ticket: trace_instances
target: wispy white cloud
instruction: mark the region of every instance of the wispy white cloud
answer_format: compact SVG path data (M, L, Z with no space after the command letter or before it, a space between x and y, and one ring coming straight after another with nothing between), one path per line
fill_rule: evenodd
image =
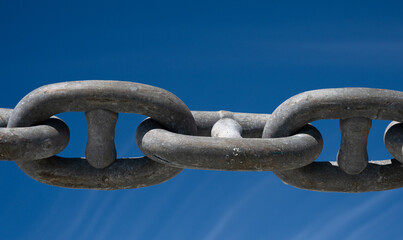
M265 189L267 190L267 186L270 182L265 179L265 180L261 182L244 194L244 196L236 201L234 201L232 205L230 205L227 209L215 223L213 224L214 226L211 230L203 239L207 240L211 240L220 239L219 237L222 232L226 230L225 229L228 225L235 214L238 213L241 208L245 206L247 202L254 198L257 194Z
M127 191L122 194L123 195L119 195L119 199L115 194L113 203L108 207L107 212L108 210L107 218L103 220L102 225L98 228L96 232L92 237L92 239L96 239L99 240L104 239L108 239L108 235L116 229L116 223L117 221L118 223L121 218L122 213L129 210L130 208L130 203L136 202L134 198L133 200L133 195L129 194Z
M343 212L338 215L321 227L319 231L315 231L313 235L311 236L311 240L319 239L317 240L327 239L344 227L347 226L363 214L373 209L377 205L381 202L386 200L390 196L392 195L392 192L383 192L378 195L372 198L366 202L360 205L353 208L347 209Z
M78 239L93 239L94 233L98 231L100 228L104 226L104 221L109 218L104 216L105 215L109 215L109 209L114 203L113 204L114 199L115 199L113 194L107 194L103 193L103 195L98 195L95 201L95 211L91 211L91 216L88 221L84 223L85 225L84 231L80 233L79 238L75 238Z
M174 214L165 223L160 225L158 233L153 239L162 239L166 238L165 234L176 225L176 221L179 219L184 218L186 213L189 213L189 209L192 209L194 205L194 202L197 202L200 193L205 191L205 189L210 189L216 179L217 178L211 175L206 175L199 183L192 188L192 191L187 194L185 199L179 203L180 207L176 209Z
M86 224L84 221L89 218L90 214L90 210L92 206L96 203L96 193L92 191L83 194L85 197L85 199L80 206L77 211L78 214L75 217L70 223L70 225L67 225L64 229L64 231L60 234L60 238L61 240L65 239L67 240L71 239L74 239L75 234L77 234L77 230L81 225Z
M353 240L358 239L356 240L366 239L370 239L372 234L371 229L377 229L378 225L383 222L385 222L385 219L388 219L389 217L397 212L401 212L402 207L400 203L398 203L386 209L376 216L372 217L372 220L368 222L360 227L356 229L349 235L347 237L345 240Z
M58 211L60 206L59 204L63 201L62 195L61 193L56 191L55 194L52 199L51 203L49 203L48 208L46 214L43 214L43 218L41 218L41 221L37 223L38 227L36 230L35 236L41 236L45 238L50 237L48 234L50 234L48 230L47 232L46 229L54 223L57 219L60 212Z
M114 236L116 229L122 228L121 224L121 220L128 211L132 211L136 215L132 217L130 221L125 222L126 225L133 225L125 239L141 239L145 232L155 223L163 209L166 208L169 200L174 198L176 190L178 186L174 184L170 185L161 192L158 193L162 196L159 198L153 198L146 202L138 202L136 198L137 196L133 190L124 191L119 193L119 198L115 193L112 204L111 202L106 210L99 210L102 211L106 211L107 218L103 218L102 221L92 225L93 229L91 232L96 231L92 234L90 239L96 239L98 240L109 239ZM133 205L137 205L134 209Z
M303 230L294 235L291 239L296 240L308 239L313 240L317 240L328 239L338 232L342 229L348 226L363 214L371 210L381 202L384 201L391 196L394 192L381 192L367 201L357 206L347 207L337 215L335 215L333 210L323 214L320 218L310 222Z

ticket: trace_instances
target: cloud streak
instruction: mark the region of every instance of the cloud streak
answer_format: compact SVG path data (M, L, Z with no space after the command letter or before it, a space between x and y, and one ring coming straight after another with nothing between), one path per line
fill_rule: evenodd
M220 239L219 237L224 231L227 226L230 222L234 215L238 213L246 203L252 199L259 193L263 191L263 189L267 189L267 186L269 181L266 178L265 180L261 182L244 194L242 198L240 198L227 208L227 210L222 214L220 219L214 224L213 223L214 226L208 234L203 238L201 239L207 240L211 240Z
M390 197L394 192L382 192L363 203L350 208L346 208L340 213L336 215L332 212L328 212L327 214L323 214L320 219L318 219L307 226L300 232L295 235L290 239L297 240L307 239L314 240L328 239L349 225L365 213L372 210L376 206ZM329 222L328 219L332 219Z
M370 239L372 235L372 237L373 237L371 229L375 229L378 231L380 230L377 228L380 223L385 222L385 219L389 218L392 215L397 212L401 212L401 206L400 204L396 204L386 209L381 213L373 217L371 221L370 221L358 228L353 231L346 239L347 240L353 240L358 239L356 240L365 239Z

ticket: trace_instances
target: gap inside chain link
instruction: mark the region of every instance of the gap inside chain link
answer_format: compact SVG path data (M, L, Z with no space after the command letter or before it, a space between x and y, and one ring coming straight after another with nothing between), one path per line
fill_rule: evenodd
M27 127L37 124L53 115L64 112L85 112L88 128L88 137L87 147L85 151L87 159L80 158L68 159L55 156L50 158L31 161L17 161L18 166L27 174L36 180L45 183L65 187L103 189L107 190L143 187L161 183L177 175L182 169L174 168L152 161L146 157L125 159L116 159L114 137L118 112L135 113L151 116L172 131L184 134L196 134L196 126L191 113L185 104L173 94L163 89L143 84L129 82L106 80L93 80L89 81L81 81L65 82L48 85L39 88L26 95L17 105L14 109L7 125L8 131L20 127ZM102 129L109 132L103 132Z
M317 162L325 162L332 161L336 162L336 158L338 151L340 147L341 138L341 134L338 130L340 127L340 120L330 119L325 119L312 122L311 124L315 126L321 133L323 138L324 144L323 149L319 158L314 161ZM370 159L378 160L389 159L393 158L384 145L383 137L385 132L386 127L390 124L391 121L385 120L378 120L376 121L372 121L372 125L369 134L368 139L372 139L368 143L367 149ZM334 131L329 131L329 129L337 129Z
M148 116L137 114L119 113L119 115L115 129L115 141L117 153L117 158L127 158L133 156L139 156L143 155L138 147L136 143L136 132L137 126ZM55 115L60 118L69 126L70 134L70 141L66 148L61 152L58 155L62 157L72 157L84 155L85 148L88 138L87 134L88 128L84 114L81 112L70 112L66 113L62 113Z
M368 163L367 144L368 134L373 120L391 120L403 122L403 99L402 92L383 89L357 88L340 88L338 89L322 89L305 92L290 98L277 107L268 121L263 132L263 137L278 137L287 136L307 123L322 119L340 119L341 145L337 158L337 166L330 162L325 163L316 162L301 168L274 172L282 181L296 187L319 191L331 191L354 192L377 191L403 187L403 173L400 162L394 160L380 161ZM402 153L403 131L400 123L388 129L385 140L385 144L391 154L399 160L403 161Z
M253 114L222 111L213 112L201 111L192 111L198 127L198 136L192 136L176 134L165 129L152 119L146 119L137 129L137 143L143 153L150 158L161 163L176 167L212 170L247 171L266 171L292 169L301 167L313 162L320 154L323 143L321 135L313 126L308 124L291 136L279 138L261 138L263 128L270 114ZM222 133L222 137L199 137L216 135L211 131L219 123ZM235 137L225 137L230 132Z
M290 98L279 106L266 122L263 133L264 139L243 139L239 137L227 139L190 136L185 134L195 134L195 125L190 112L184 103L174 95L162 89L142 84L113 81L79 81L48 85L34 91L22 99L15 109L11 118L9 128L28 126L39 123L54 114L66 111L84 111L92 116L89 132L94 133L102 128L95 127L103 121L96 116L108 117L108 111L113 115L115 111L147 114L151 114L161 124L165 122L174 132L170 132L160 127L141 130L137 138L141 150L148 156L158 162L162 161L159 167L145 158L133 165L131 160L119 160L115 163L99 165L88 158L88 162L97 169L91 168L85 160L81 159L72 160L55 157L33 161L18 161L18 165L29 175L46 183L70 187L106 189L128 188L146 186L162 182L151 178L158 169L165 169L164 164L168 163L175 167L186 168L232 170L274 170L276 175L293 186L322 191L376 191L399 187L403 184L399 163L380 165L370 163L369 168L362 168L354 172L349 172L356 163L352 158L362 159L368 150L370 160L375 158L371 154L372 146L366 146L366 136L380 140L379 134L374 133L378 123L369 119L386 119L402 121L402 93L397 91L361 88L327 89L306 92ZM328 163L320 162L309 164L318 157L322 146L322 140L319 132L307 124L313 120L341 118L342 146L339 151L343 156L339 163L350 164L339 167L330 167ZM225 141L230 146L234 159L230 158L227 166L214 167L215 158L211 159L211 151L216 151L219 160L222 153L226 154ZM245 116L247 124L255 118L259 118L265 114L249 114L220 111L219 118ZM393 142L393 156L401 155L395 148L402 139L399 130L393 133L389 144ZM202 116L198 126L200 135L207 136L203 129L204 120L218 112L200 112ZM194 149L189 152L190 147L182 153L182 163L171 160L179 157L177 149L193 141ZM200 163L186 159L204 146L210 146L199 152L206 157ZM168 157L160 157L169 142L175 139L183 139L171 146L172 152L166 152ZM167 176L160 178L166 180L179 173L179 169L170 173L163 171L157 174ZM242 156L246 159L253 156L250 169L243 164ZM97 136L107 137L108 134L97 134L90 140L97 146ZM148 179L149 183L140 183L143 176ZM282 162L281 156L285 156L284 160L295 159L290 162ZM255 159L264 160L257 167ZM271 165L274 158L281 165ZM245 144L242 150L237 148L237 144ZM261 143L271 145L256 148ZM135 181L127 184L134 177L138 177ZM355 150L362 152L357 155L353 154ZM303 158L305 162L301 164L298 159ZM326 160L333 160L335 155L329 159L326 155ZM107 183L110 179L114 179L114 183ZM109 129L115 126L107 123ZM369 128L370 124L374 124L370 132ZM269 155L261 158L269 150ZM288 150L296 144L297 148ZM159 140L157 136L166 136ZM386 179L374 179L377 176ZM143 136L150 136L144 141ZM174 133L178 130L181 134Z

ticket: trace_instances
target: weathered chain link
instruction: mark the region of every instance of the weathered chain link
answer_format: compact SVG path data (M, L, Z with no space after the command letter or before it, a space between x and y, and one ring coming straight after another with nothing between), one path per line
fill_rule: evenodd
M108 189L117 189L142 187L160 183L166 181L179 173L181 169L159 164L145 157L140 159L123 159L116 161L116 155L114 143L114 127L116 123L117 112L138 113L149 116L156 120L169 130L184 134L196 134L196 126L192 114L183 102L174 95L162 89L137 83L110 81L78 81L74 82L59 83L44 86L35 90L23 98L14 109L10 117L7 127L11 128L32 126L58 113L76 111L86 111L89 134L86 152L87 160L79 159L63 159L55 157L33 161L17 161L18 166L27 174L36 180L45 183L64 187L79 188Z
M270 138L288 136L305 124L320 119L340 119L340 123L342 134L341 146L337 158L337 164L313 163L307 168L273 172L284 182L300 188L321 191L357 192L384 190L403 186L403 175L402 168L393 166L391 162L375 162L368 167L367 138L371 124L371 119L403 121L403 92L379 89L357 88L346 88L344 89L328 89L305 92L291 98L284 102L275 110L266 124L263 133L263 137ZM402 146L402 142L396 144Z
M403 187L403 92L388 90L360 88L325 89L302 93L287 100L271 114L234 113L225 111L211 112L196 111L191 112L181 100L166 90L138 83L94 80L58 83L44 86L33 91L23 98L14 109L0 109L0 158L6 160L14 160L25 173L40 182L63 187L111 190L144 187L164 182L179 174L183 168L238 171L273 171L282 181L295 187L318 191L359 192L386 190ZM146 157L117 159L114 139L118 112L140 114L150 117L141 123L137 130L137 144ZM88 140L85 152L86 158L65 158L54 156L67 146L70 136L67 124L52 115L73 111L85 111L88 127ZM323 141L320 132L309 123L322 119L339 119L342 139L336 162L314 162L322 152ZM367 138L371 125L371 120L394 120L385 131L384 141L387 149L395 159L382 161L368 161Z
M294 135L288 137L280 138L262 139L260 134L254 138L242 138L240 133L235 129L231 129L231 125L227 124L222 126L222 129L216 130L218 135L222 134L225 136L209 137L192 136L174 133L164 129L155 120L148 119L138 126L137 135L137 143L141 151L147 156L155 161L175 167L186 168L214 170L249 171L267 171L298 168L310 164L320 155L323 144L322 138L318 130L311 125L307 125ZM196 116L202 119L207 115L219 115L219 113L204 112ZM217 123L208 128L213 129L224 120L231 120L228 118L221 119L217 118ZM246 116L242 116L252 120L257 114L250 114ZM254 121L249 122L245 121L243 126L247 126ZM230 132L239 134L239 137L234 137ZM232 115L237 116L237 112ZM240 130L243 125L239 125Z
M20 160L22 161L27 160L40 159L50 157L62 151L68 145L70 134L67 125L60 119L53 117L50 118L37 125L30 127L10 128L6 128L12 109L0 109L0 159L7 160Z

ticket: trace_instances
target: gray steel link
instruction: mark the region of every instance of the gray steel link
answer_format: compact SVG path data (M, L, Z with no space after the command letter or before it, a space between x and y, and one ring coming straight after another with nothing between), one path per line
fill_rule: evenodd
M337 89L324 89L305 92L297 95L285 101L276 109L268 120L264 128L263 137L266 138L283 137L291 135L308 123L322 119L343 119L357 117L363 117L375 120L394 120L399 122L403 122L403 92L390 90L365 88L341 88Z
M8 127L15 127L28 126L42 121L57 113L68 112L84 112L99 109L109 110L113 112L132 113L140 114L151 117L162 124L169 129L175 129L177 133L188 134L192 134L196 133L196 126L192 115L188 108L181 100L171 93L165 90L155 87L143 84L130 82L105 80L90 80L88 81L79 81L65 82L47 85L39 88L31 92L20 101L15 108L10 118Z
M109 166L115 161L117 156L114 139L115 135L115 126L117 122L118 118L118 113L107 110L99 109L89 111L85 112L88 128L88 140L85 153L87 161L92 166L96 168L104 168Z
M232 113L227 111L209 112L197 111L191 112L181 100L166 90L142 84L129 82L93 80L58 83L44 86L33 91L23 98L13 110L0 108L0 159L14 160L23 171L37 181L52 185L71 188L85 188L107 190L144 187L164 182L179 174L183 168L240 171L273 171L285 183L300 188L319 191L356 192L379 191L403 187L403 92L389 90L362 88L325 89L301 93L284 102L271 114ZM141 123L137 129L136 142L146 157L116 159L115 130L119 112L143 114L150 117ZM69 132L67 124L52 115L72 111L85 111L88 128L88 139L85 151L86 158L65 158L54 156L65 148L69 140ZM322 135L309 123L322 119L340 119L341 143L336 162L313 162L319 157L323 144ZM376 119L383 120L394 120L385 131L384 139L386 148L396 159L368 162L367 140L372 120Z
M28 160L46 158L59 153L66 147L69 141L70 134L67 125L60 119L52 117L40 123L39 125L28 127L6 128L12 109L4 109L0 109L0 160Z
M367 140L368 135L371 127L372 122L370 119L366 118L355 117L355 118L340 119L341 139L340 148L337 155L337 162L339 167L345 172L352 175L361 173L368 165Z
M12 109L4 108L0 108L0 127L6 127L8 123L9 118L12 111Z
M245 138L261 138L264 127L270 114L261 114L241 113L237 113L221 110L223 111L191 111L195 119L197 127L197 136L206 136L210 137L211 135L212 128L217 121L224 118L229 118L234 120L241 125L242 129L242 136Z
M273 113L265 125L263 136L265 138L283 137L288 136L306 124L319 119L342 119L342 128L344 133L356 131L357 124L343 124L350 118L360 118L403 121L403 92L389 90L362 88L343 88L341 89L327 89L311 91L299 94L282 103ZM315 162L303 168L286 171L273 171L283 182L300 188L323 191L358 192L383 190L403 186L401 167L397 167L396 164L389 165L373 165L354 177L343 173L340 169L351 174L357 174L362 166L357 168L357 162L364 162L367 158L367 150L363 148L370 125L366 122L362 127L362 135L354 140L358 144L347 147L344 142L352 141L348 139L342 139L342 150L344 155L350 155L356 159L342 159L343 169L339 168L335 165ZM372 186L362 183L370 178ZM352 136L348 134L341 134L344 138Z
M93 81L84 81L66 82L48 85L39 88L30 93L19 102L11 114L7 128L31 126L38 123L57 113L75 111L85 111L89 119L89 132L94 127L100 129L105 128L112 129L115 121L93 121L91 111L106 110L112 112L137 113L152 117L169 130L183 134L196 134L196 125L192 114L183 102L170 92L159 88L137 83L116 81L105 81L95 80ZM59 164L60 158L54 157L31 162L18 161L18 166L29 175L40 182L51 183L59 186L75 188L87 188L108 189L133 188L141 186L146 186L163 182L178 174L182 170L152 162L147 157L140 160L118 160L105 169L91 169L85 165L84 160L76 159L65 160ZM98 140L103 134L94 134L90 132L89 137L94 138L88 140L89 145L86 150L86 154L98 157L98 151L110 158L115 150L114 145L109 139L95 144L90 143ZM138 173L144 167L147 171L143 174L148 174L143 181L135 176L126 184L116 184L126 180L131 173ZM107 158L100 161L95 160L90 162L97 167L104 167L116 160ZM97 124L103 124L100 126L91 126L92 123ZM100 184L103 179L110 179ZM65 170L60 170L62 165ZM77 173L78 169L84 169ZM87 170L89 174L84 174Z
M242 138L242 127L239 123L232 119L228 118L223 118L216 122L213 126L211 131L211 135L212 137L231 138Z
M124 189L128 189L144 187L162 183L174 177L182 171L182 169L170 167L151 160L146 157L117 159L113 164L106 168L100 169L95 168L88 163L85 158L64 158L55 156L50 158L26 162L16 161L18 166L28 175L32 178L42 183L61 187L81 189L109 190Z
M320 154L323 144L322 138L319 132L312 125L307 125L296 134L290 137L270 139L252 138L220 138L212 137L190 136L173 133L164 129L152 119L148 119L139 125L137 132L137 144L142 152L151 159L172 166L184 168L215 170L248 171L269 171L275 169L289 169L302 167L314 161ZM238 120L245 132L252 136L259 137L264 125L263 123L269 115L229 113L230 112L218 112L195 112L194 116L197 124L199 129L212 129L215 124L220 122L221 117L225 118L232 117ZM235 126L235 131L239 131L239 127ZM204 135L204 131L200 131L199 135Z
M343 192L354 193L389 190L403 187L403 168L400 162L399 162L394 159L390 160L376 161L370 161L366 169L358 175L351 175L344 172L338 167L336 162L315 162L302 168L275 172L276 176L280 178L285 183L298 188L309 190L327 192Z
M386 147L388 151L394 158L402 163L403 163L403 123L398 123L400 122L392 121L388 126L385 132L384 138L384 142Z

